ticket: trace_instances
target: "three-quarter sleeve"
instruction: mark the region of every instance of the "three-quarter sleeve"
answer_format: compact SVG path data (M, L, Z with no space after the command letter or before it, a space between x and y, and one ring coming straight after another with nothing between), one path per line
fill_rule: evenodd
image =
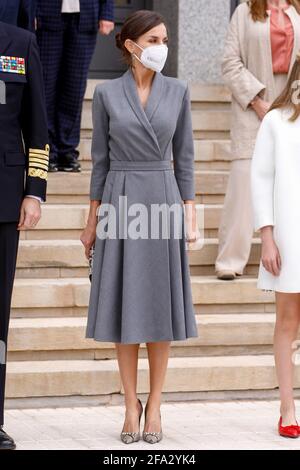
M193 200L195 196L194 169L194 147L190 95L189 90L187 85L184 95L180 112L178 118L175 133L173 137L172 147L174 167L174 172L182 200Z
M240 24L244 22L242 16L247 5L242 4L235 10L230 23L228 33L226 38L222 63L222 73L224 81L232 93L234 97L245 111L253 99L253 98L266 88L246 67L242 58L242 47L246 45L245 43L247 39L244 33L244 26L240 27Z
M267 114L263 120L259 129L258 133L251 165L251 189L254 220L254 226L255 232L265 226L274 225L274 182L275 172L274 137L271 124L271 115Z
M107 174L109 170L109 117L104 105L100 85L95 88L93 99L92 111L93 127L92 148L91 152L93 169L92 170L90 188L90 200L101 200Z

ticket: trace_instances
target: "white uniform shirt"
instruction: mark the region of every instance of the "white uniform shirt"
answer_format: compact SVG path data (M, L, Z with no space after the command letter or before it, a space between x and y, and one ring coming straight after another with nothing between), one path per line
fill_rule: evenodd
M80 0L62 0L62 8L61 12L64 13L75 13L80 12Z

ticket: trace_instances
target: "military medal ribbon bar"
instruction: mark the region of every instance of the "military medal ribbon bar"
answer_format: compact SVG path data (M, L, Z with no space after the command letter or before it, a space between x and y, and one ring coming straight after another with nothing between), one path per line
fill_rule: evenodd
M25 59L21 57L5 56L0 56L0 72L14 73L18 74L25 75Z

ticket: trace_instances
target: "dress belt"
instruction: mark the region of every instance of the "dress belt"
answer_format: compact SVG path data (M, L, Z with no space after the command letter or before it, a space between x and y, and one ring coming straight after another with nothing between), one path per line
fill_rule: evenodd
M110 170L123 170L127 171L141 170L168 170L172 169L172 162L169 160L146 161L124 161L110 160Z

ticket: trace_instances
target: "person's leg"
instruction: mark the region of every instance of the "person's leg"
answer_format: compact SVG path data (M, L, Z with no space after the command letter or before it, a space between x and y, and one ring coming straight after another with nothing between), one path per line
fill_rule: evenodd
M1 346L0 381L0 426L4 425L4 402L5 390L6 368L7 341L10 313L11 300L15 271L19 236L19 232L17 230L17 222L13 223L0 223L0 336Z
M150 393L147 402L147 408L145 416L145 421L144 432L161 432L160 408L162 391L166 374L170 350L170 342L155 342L153 343L147 343L148 358L149 362L150 382Z
M242 275L250 254L253 233L253 221L250 174L251 168L251 159L232 160L231 167L223 209L219 230L219 248L215 266L216 273L226 270Z
M136 389L137 389L137 376L138 358L139 344L126 344L116 343L116 349L118 362L122 384L124 389L126 413L125 416L125 420L122 432L137 432L139 428L139 420L140 406L138 401Z
M43 74L47 112L48 126L50 149L50 171L54 169L55 171L55 163L57 159L57 110L59 82L59 73L63 63L63 58L62 54L63 50L63 31L49 31L41 29L38 29L36 33L40 51L40 55L43 68Z
M274 350L276 369L279 385L281 405L280 410L282 418L282 425L287 426L292 424L296 425L295 406L293 394L293 379L294 365L292 360L293 352L292 345L297 338L300 322L300 294L295 294L276 292L276 322L274 336Z
M78 170L81 165L75 163L79 155L77 150L80 140L80 131L82 107L90 63L96 45L97 33L82 33L78 31L79 16L75 14L70 16L68 27L65 33L64 49L63 53L64 61L61 72L60 81L61 84L58 108L58 152L61 169ZM73 157L73 165L67 166L70 159L72 163L72 155Z

